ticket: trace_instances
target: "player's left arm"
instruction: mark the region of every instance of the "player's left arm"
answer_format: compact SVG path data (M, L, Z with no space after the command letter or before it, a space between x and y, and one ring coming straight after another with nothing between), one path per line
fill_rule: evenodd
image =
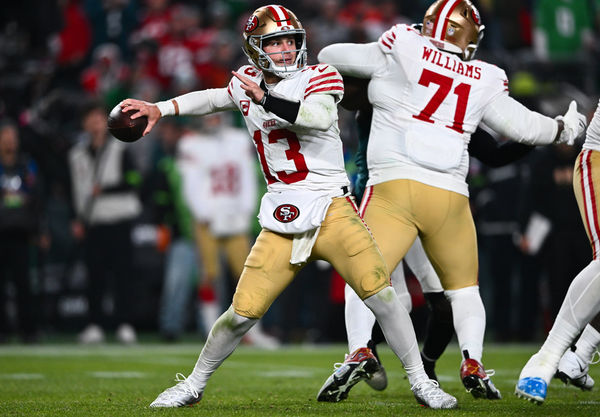
M359 78L371 78L377 70L386 64L386 58L379 45L375 42L371 43L365 44L342 43L330 45L324 48L319 52L318 57L319 62L330 64L336 68L341 74Z

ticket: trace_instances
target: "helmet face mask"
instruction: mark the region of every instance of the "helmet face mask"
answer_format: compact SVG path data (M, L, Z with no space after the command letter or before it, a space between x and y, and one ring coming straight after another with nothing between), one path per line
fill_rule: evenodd
M485 27L481 23L480 15L477 9L470 0L438 0L430 6L426 13L423 21L422 32L423 35L429 37L434 45L440 49L458 54L466 61L471 60L474 56L480 42L483 37L483 31Z
M281 78L286 78L305 67L307 59L306 42L306 34L300 22L290 10L278 5L272 5L259 8L251 15L246 24L243 35L244 39L243 50L251 64L262 70L273 74ZM287 50L282 52L268 53L263 50L267 40L282 36L287 36L295 38L296 49ZM295 58L292 64L286 64L284 59L282 65L276 65L272 56L279 55L283 56L290 53L295 53Z

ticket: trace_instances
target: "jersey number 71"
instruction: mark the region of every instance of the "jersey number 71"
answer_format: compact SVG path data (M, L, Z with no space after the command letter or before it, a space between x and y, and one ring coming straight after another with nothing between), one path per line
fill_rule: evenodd
M419 80L419 84L428 87L432 83L438 85L438 88L426 106L418 115L413 115L414 118L429 123L435 123L431 117L439 107L448 95L452 87L454 80L450 77L437 73L427 69L424 69ZM463 124L471 86L465 83L460 83L453 90L454 94L457 95L457 105L455 111L453 124L445 126L461 134L464 133Z

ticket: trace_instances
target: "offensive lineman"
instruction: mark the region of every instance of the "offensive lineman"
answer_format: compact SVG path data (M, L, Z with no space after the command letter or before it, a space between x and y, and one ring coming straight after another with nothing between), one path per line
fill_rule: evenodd
M465 181L469 157L467 147L472 133L481 121L502 135L527 144L572 143L585 129L585 117L577 112L575 102L571 103L568 112L555 120L529 110L508 96L508 83L504 70L481 61L472 61L484 29L478 11L469 0L437 0L426 12L421 31L404 24L395 25L381 36L377 42L366 44L337 44L324 48L319 55L319 61L334 65L344 75L371 79L368 94L374 110L367 155L369 178L363 202L366 208L364 217L378 243L389 269L393 271L418 235L441 281L452 308L454 325L463 359L459 373L464 386L476 398L498 399L502 396L492 383L481 362L485 327L485 311L479 294L476 235L468 200L468 188Z
M577 386L585 390L592 388L594 382L587 374L588 365L600 341L600 335L593 325L598 326L597 316L600 312L600 259L600 218L597 208L597 202L600 197L600 128L600 102L588 129L583 147L575 163L573 179L574 192L592 249L594 259L572 280L562 305L546 340L538 352L532 356L522 370L515 391L517 396L539 404L543 403L547 394L547 388L558 367L560 379L569 379ZM585 326L585 330L576 346L582 347L581 358L573 357L575 353L566 350ZM569 376L568 367L569 360L580 368L579 381Z
M274 300L291 281L307 260L325 259L333 265L374 312L390 345L403 364L417 402L433 408L456 408L457 401L438 387L424 372L410 318L389 284L389 273L379 250L348 195L349 182L343 166L342 146L337 125L337 102L343 97L343 82L336 69L328 65L306 66L306 34L296 16L286 8L276 5L258 8L247 21L244 32L244 50L252 65L239 68L227 88L198 91L155 104L129 99L122 101L122 108L138 110L133 117L148 116L147 134L162 116L182 114L202 115L223 110L240 110L254 141L268 189L262 200L259 217L263 228L247 259L230 307L215 323L192 373L187 378L177 375L179 383L160 394L150 407L178 407L199 402L209 377L233 351L242 337L266 311Z

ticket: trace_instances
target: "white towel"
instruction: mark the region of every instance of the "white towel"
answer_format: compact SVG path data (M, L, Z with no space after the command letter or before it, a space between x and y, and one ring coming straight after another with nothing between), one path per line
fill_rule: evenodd
M315 228L302 233L295 234L293 240L292 250L290 262L292 264L300 264L305 263L311 254L312 250L317 238L321 226Z

